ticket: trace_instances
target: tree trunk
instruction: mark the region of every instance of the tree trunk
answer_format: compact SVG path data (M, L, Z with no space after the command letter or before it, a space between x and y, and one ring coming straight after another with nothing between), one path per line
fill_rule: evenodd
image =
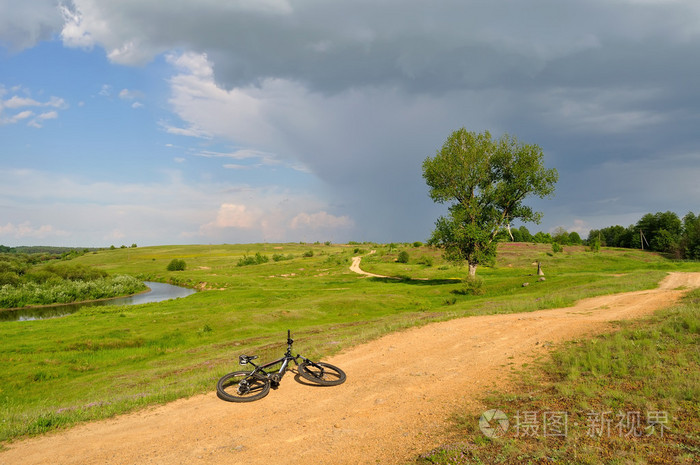
M473 264L469 263L469 277L471 278L475 278L476 276L477 264Z

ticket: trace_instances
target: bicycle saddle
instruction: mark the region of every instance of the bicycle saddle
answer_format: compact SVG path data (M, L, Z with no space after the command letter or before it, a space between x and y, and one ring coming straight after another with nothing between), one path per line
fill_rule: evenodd
M241 365L245 365L252 360L256 359L259 357L256 355L251 356L247 355L240 355L239 358L239 364Z

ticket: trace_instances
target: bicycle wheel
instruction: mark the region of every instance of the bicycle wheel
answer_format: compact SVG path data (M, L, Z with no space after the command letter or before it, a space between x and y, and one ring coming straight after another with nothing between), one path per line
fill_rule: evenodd
M225 375L217 382L217 395L223 400L231 402L251 402L263 398L269 393L270 387L270 383L269 379L257 375L251 376L252 372L246 371L236 371Z
M330 364L322 362L315 362L303 361L298 367L298 373L307 380L320 385L329 386L342 384L346 379L346 374L342 369Z

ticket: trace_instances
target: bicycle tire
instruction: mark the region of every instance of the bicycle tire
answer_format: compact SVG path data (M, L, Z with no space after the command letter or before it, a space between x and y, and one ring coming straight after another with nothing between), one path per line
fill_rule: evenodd
M249 376L253 373L249 371L236 371L227 374L220 378L217 384L217 395L223 400L231 402L249 402L261 399L269 393L270 387L270 380L261 376ZM247 379L251 387L244 393L239 392L239 384L243 379Z
M345 382L346 378L346 374L342 369L330 364L322 362L310 363L305 361L298 365L298 373L307 380L320 385L327 386L332 386L339 385ZM318 368L319 365L321 369Z

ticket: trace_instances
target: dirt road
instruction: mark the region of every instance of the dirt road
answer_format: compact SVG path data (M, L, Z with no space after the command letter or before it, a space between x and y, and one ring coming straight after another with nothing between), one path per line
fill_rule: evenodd
M360 256L356 256L352 258L352 263L349 269L354 272L358 274L370 277L384 278L388 278L388 276L380 275L367 272L361 269L360 265L362 257ZM376 250L371 250L368 255L376 253Z
M260 401L247 404L232 404L219 400L214 392L113 419L79 426L67 431L11 444L0 456L1 464L306 464L399 464L438 445L447 417L457 405L471 404L475 409L499 407L478 405L476 400L488 389L506 386L508 372L547 350L550 344L602 331L610 327L610 321L640 317L675 302L684 292L679 287L700 287L700 273L672 273L664 280L658 289L586 299L573 307L520 314L481 316L436 323L396 333L344 352L328 361L343 368L349 377L346 383L335 387L312 387L295 382L292 376L285 378L279 388Z

